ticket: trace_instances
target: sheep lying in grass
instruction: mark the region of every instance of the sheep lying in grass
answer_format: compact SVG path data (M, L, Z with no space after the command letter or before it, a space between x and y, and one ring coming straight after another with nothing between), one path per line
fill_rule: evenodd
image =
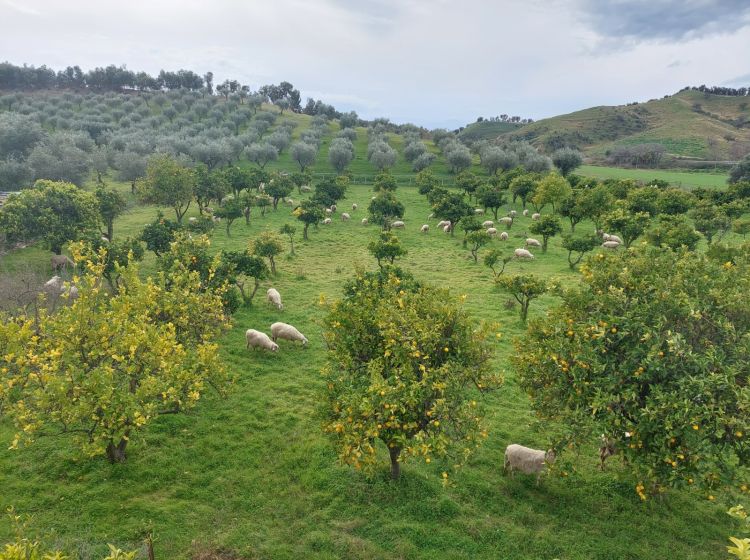
M524 209L522 213L523 215L523 216L527 217L529 215L529 211L528 209Z
M279 310L283 310L283 306L280 294L277 290L273 288L269 288L267 291L267 301L271 304L275 306Z
M542 473L548 465L554 464L555 458L555 454L554 450L542 451L529 448L516 444L511 444L505 449L504 470L509 470L512 477L514 470L518 470L525 474L537 474L536 481L538 485Z
M504 231L500 233L499 238L500 240L504 241L508 240L509 236L507 232Z
M611 241L606 241L602 243L602 247L609 249L615 249L619 248L620 244L616 241L613 241L609 240Z
M623 242L622 240L619 236L611 234L606 233L602 233L602 237L605 242L609 241L613 241L619 243L617 244L622 244Z
M420 232L424 233L428 233L429 231L429 225L427 224L421 225Z
M353 203L352 206L352 211L356 211L358 209L358 205L355 203Z
M332 223L332 219L330 218L325 218L322 222L323 225L330 225Z
M531 260L535 258L533 254L527 250L522 248L518 248L514 250L514 255L516 258L523 259L527 259Z
M532 238L528 238L525 240L525 244L528 248L529 246L534 247L542 247L542 244L536 239Z
M304 347L308 344L308 339L297 329L293 326L282 322L274 322L271 326L272 339L275 343L277 339L282 339L291 341L293 342L300 341Z
M474 210L474 214L477 215L484 215L485 213L484 209L480 208L477 208Z
M540 213L535 213L531 215L532 220L536 220L535 221L540 219L541 215Z
M268 337L265 333L252 329L248 329L246 332L246 345L247 349L254 348L261 348L272 352L276 352L279 350L279 346Z

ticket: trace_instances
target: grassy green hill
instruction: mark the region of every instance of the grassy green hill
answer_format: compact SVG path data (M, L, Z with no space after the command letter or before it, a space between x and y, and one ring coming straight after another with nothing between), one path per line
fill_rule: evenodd
M466 126L458 135L463 141L490 140L502 135L515 131L524 126L516 123L483 121L473 123Z
M576 146L594 159L603 159L607 151L617 146L644 143L660 143L672 155L707 160L737 160L750 151L750 105L747 98L706 94L696 91L684 91L675 95L642 103L618 106L601 106L540 120L525 126L509 136L518 139L524 139L547 151L567 145Z

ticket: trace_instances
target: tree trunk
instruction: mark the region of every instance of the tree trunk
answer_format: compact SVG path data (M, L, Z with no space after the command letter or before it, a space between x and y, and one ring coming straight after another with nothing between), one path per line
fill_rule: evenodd
M275 261L274 260L273 256L269 256L269 260L271 265L271 270L274 275L276 275Z
M521 321L525 323L527 319L529 305L530 301L528 300L524 300L521 304Z
M123 463L126 459L126 455L125 450L128 442L129 441L125 439L121 439L117 445L111 442L108 445L106 451L107 457L110 463Z
M248 226L250 225L250 221L251 211L249 208L245 208L243 211L243 212L245 219L246 225Z
M107 224L107 237L110 242L112 242L113 238L113 220L109 220Z
M295 254L294 249L294 243L293 238L290 237L291 250L291 254L293 255Z
M304 240L308 240L308 230L309 224L306 223L303 229L303 238Z
M400 477L400 463L398 460L400 455L401 449L400 447L389 447L389 452L391 463L391 480L398 480Z

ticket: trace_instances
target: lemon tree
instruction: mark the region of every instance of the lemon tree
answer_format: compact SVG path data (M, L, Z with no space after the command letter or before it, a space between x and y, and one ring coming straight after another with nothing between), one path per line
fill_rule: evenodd
M480 392L496 387L501 379L491 372L489 361L492 355L489 326L476 324L446 291L417 283L407 274L390 267L376 273L360 274L346 285L344 298L332 304L324 321L328 361L322 373L325 380L324 430L332 436L342 462L371 473L377 465L377 441L382 442L389 453L392 479L399 479L401 464L410 457L429 463L437 457L453 465L464 463L486 435L477 398Z
M750 303L746 297L750 284L747 249L732 262L722 263L684 249L679 251L643 246L619 254L599 255L581 266L582 283L565 291L561 305L550 311L546 318L531 322L523 339L518 341L515 362L523 388L530 394L534 408L544 419L557 420L570 431L562 438L572 446L597 441L602 433L616 442L637 482L636 490L642 498L670 487L700 486L708 489L732 482L750 458L748 442L750 394L746 386L750 372Z

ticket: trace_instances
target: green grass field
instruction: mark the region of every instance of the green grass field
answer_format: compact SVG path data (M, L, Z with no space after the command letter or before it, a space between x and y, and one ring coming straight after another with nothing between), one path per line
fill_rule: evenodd
M467 294L466 306L475 318L500 322L502 331L493 365L506 376L503 388L482 399L491 435L449 488L440 484L440 464L406 463L401 482L389 482L385 449L380 471L372 481L338 463L317 416L322 390L319 371L326 357L319 324L319 297L336 298L356 267L376 268L365 247L378 228L359 225L372 192L365 186L353 185L339 209L359 204L350 221L311 229L309 241L302 241L299 225L295 257L278 258L279 277L264 283L253 306L239 311L222 342L222 353L237 381L226 398L210 394L189 414L159 418L131 443L127 464L77 458L62 438L46 438L20 451L7 451L12 427L0 420L0 509L13 505L20 512L33 514L32 528L51 545L60 545L86 559L99 558L109 541L123 548L138 547L146 533L153 530L157 559L187 559L204 549L225 552L212 558L275 559L381 558L386 559L659 559L663 558L712 559L722 557L732 525L724 512L737 498L723 495L714 503L697 494L669 492L664 499L641 502L617 459L604 474L597 469L596 442L581 456L566 456L577 468L568 477L550 476L536 487L533 476L504 477L502 469L504 447L513 442L543 448L556 428L537 423L507 359L514 352L512 340L523 333L516 311L505 308L508 296L495 290L489 270L470 260L459 239L434 230L425 235L418 232L431 210L415 188L401 187L396 194L405 204L407 229L398 233L409 252L399 263L421 279L450 288L455 296ZM278 355L246 351L243 332L249 327L265 330L277 319L296 325L311 340L308 350L284 342ZM237 220L228 239L222 227L213 232L214 248L242 248L261 231L294 221L286 206L249 225ZM578 274L569 271L559 238L552 239L549 251L528 264L510 263L507 273L526 271L575 283ZM116 224L115 236L135 235L156 214L156 208L133 205ZM31 248L4 256L3 271L28 261L44 268L50 254ZM522 245L530 220L521 216L513 226L506 247L511 250ZM282 313L264 303L266 287L277 286L286 304ZM551 296L532 303L531 316L538 316L555 301ZM0 522L0 542L11 534L8 525ZM153 255L148 255L143 270L153 269ZM357 151L367 147L365 137L359 137Z
M632 169L587 165L583 165L573 172L578 174L599 179L634 179L638 181L647 181L658 179L667 181L671 184L689 189L697 187L712 188L725 188L727 184L728 174L722 173L689 172L683 171L640 169Z

